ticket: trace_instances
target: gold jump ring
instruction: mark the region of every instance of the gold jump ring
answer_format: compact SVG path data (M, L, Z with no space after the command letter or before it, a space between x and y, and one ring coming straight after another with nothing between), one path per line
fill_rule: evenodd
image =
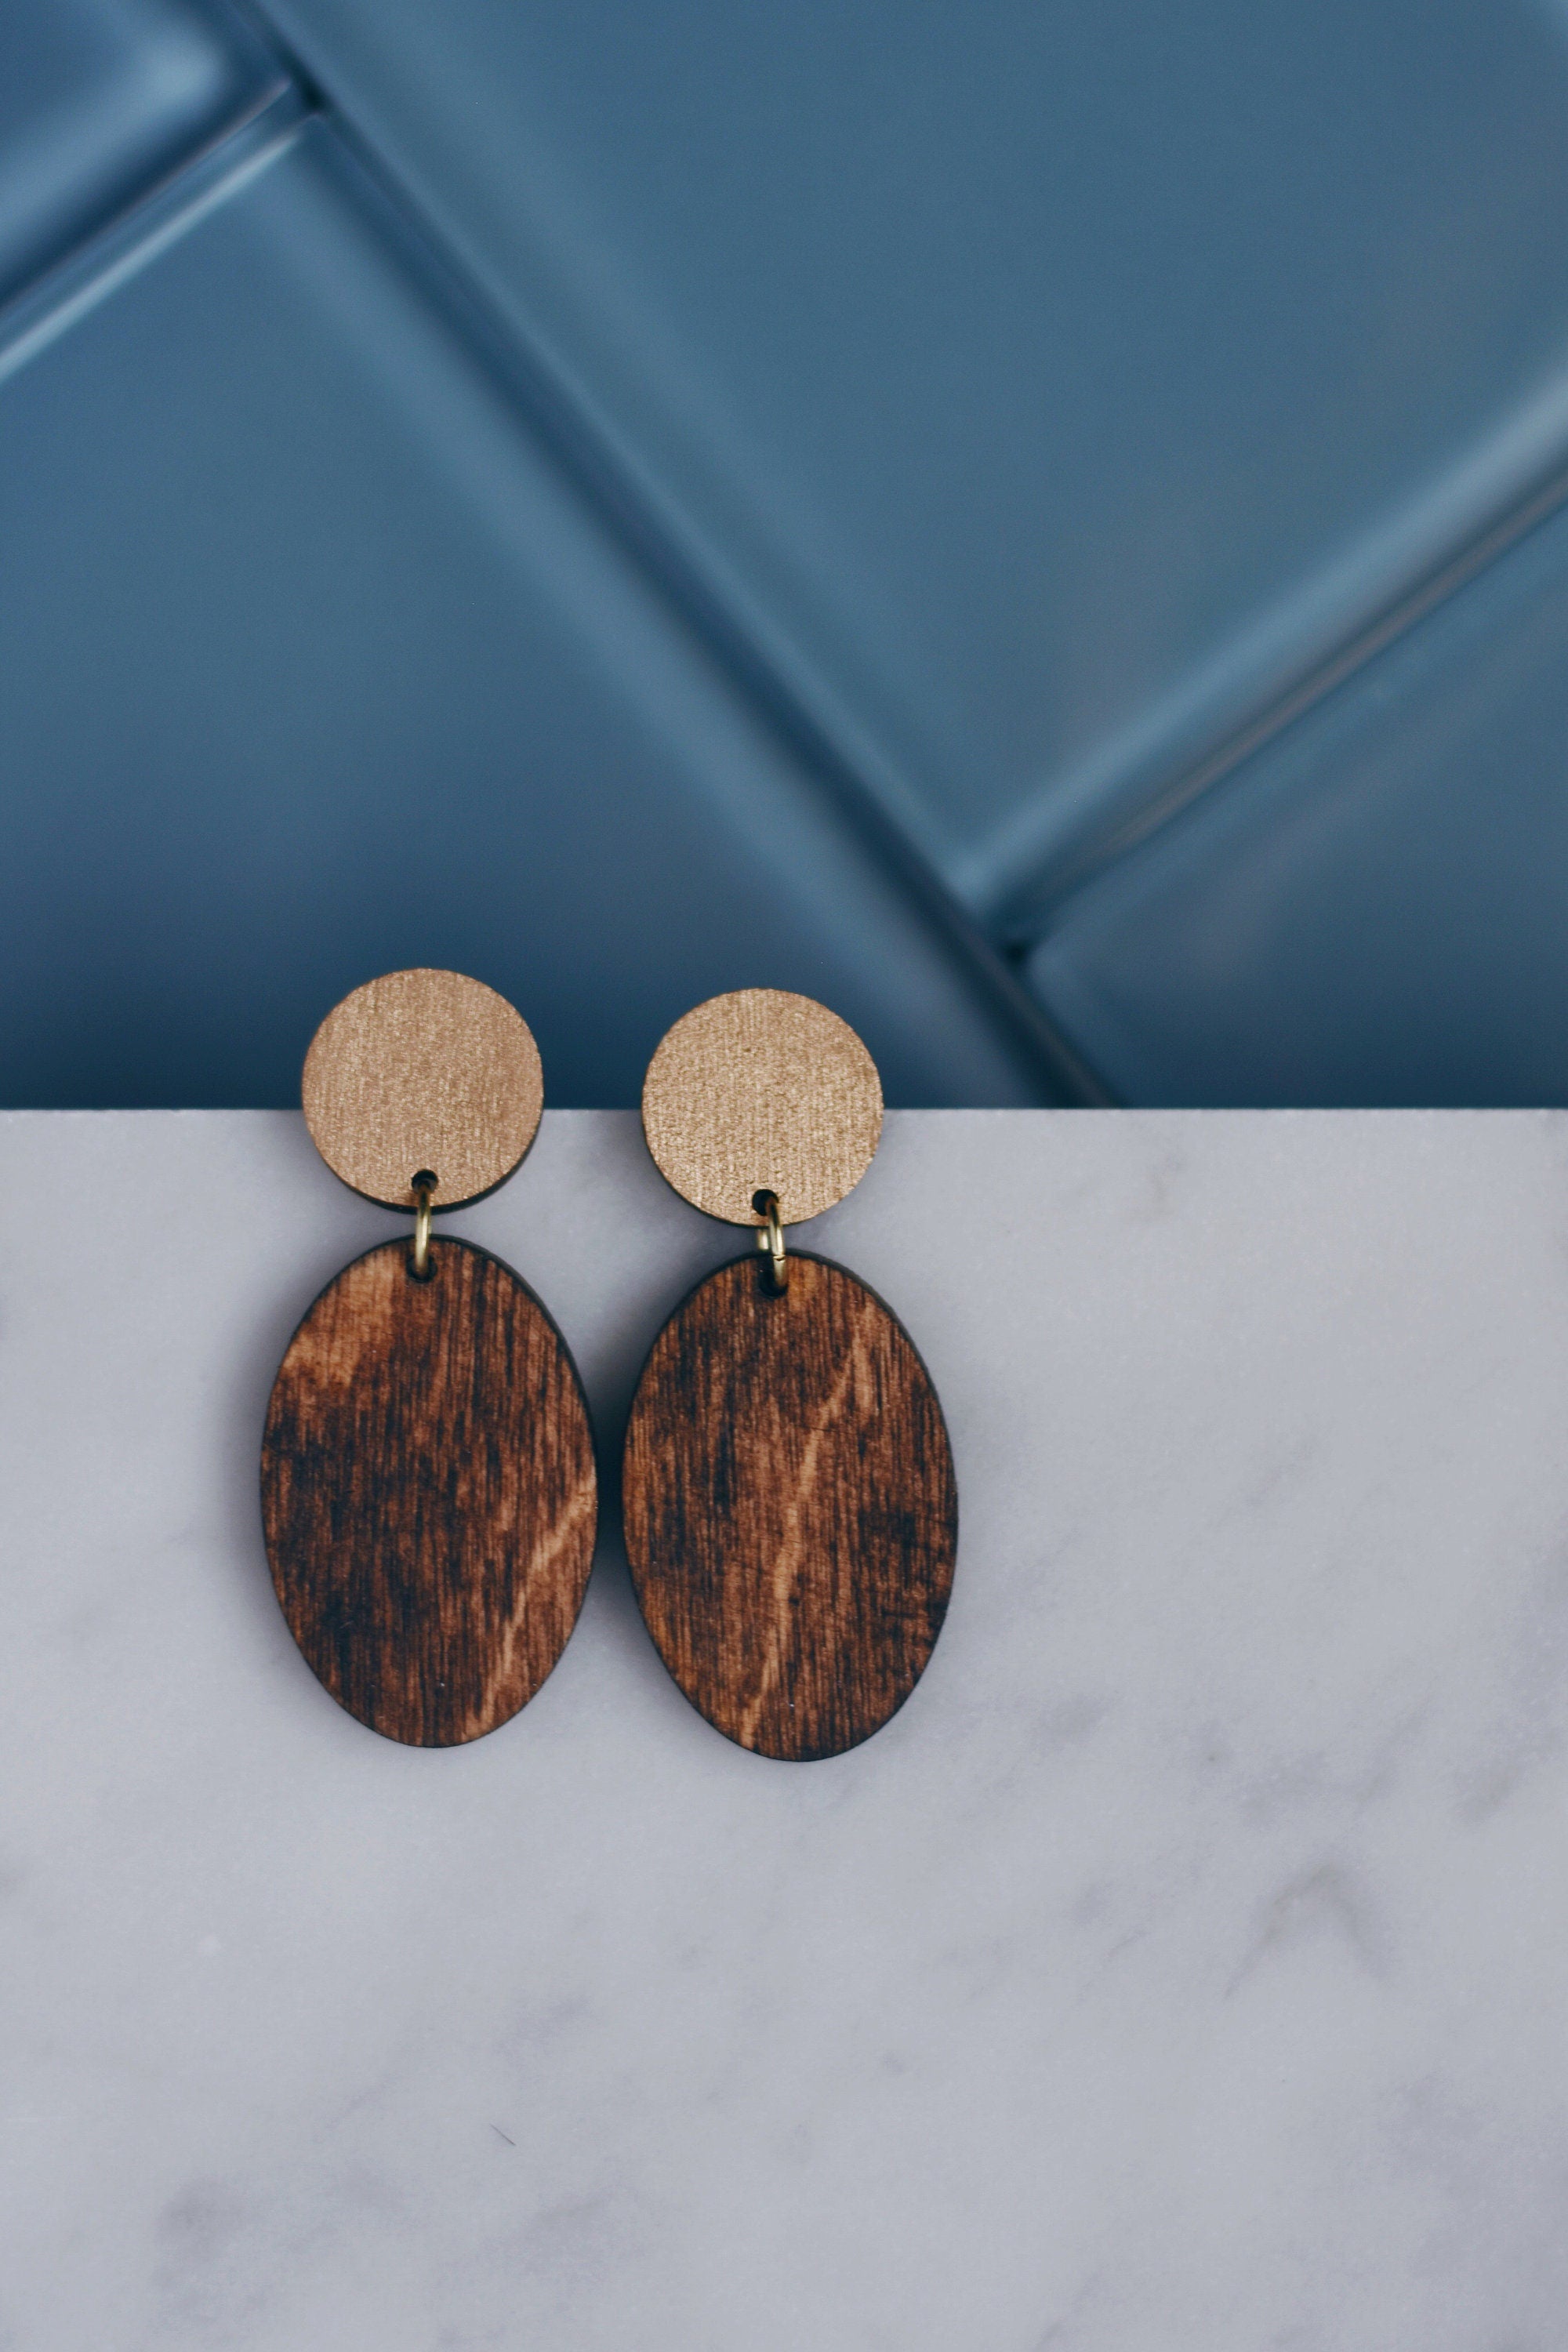
M770 1190L759 1190L753 1196L753 1208L764 1221L757 1234L757 1248L768 1260L773 1290L782 1295L787 1287L787 1270L786 1253L780 1203L777 1195Z
M410 1270L416 1279L422 1281L430 1279L429 1246L431 1234L433 1193L437 1181L433 1171L421 1171L413 1178L411 1187L416 1203L416 1223Z

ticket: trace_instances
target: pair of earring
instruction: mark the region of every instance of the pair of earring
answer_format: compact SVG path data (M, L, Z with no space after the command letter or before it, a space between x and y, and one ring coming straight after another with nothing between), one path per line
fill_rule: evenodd
M432 1236L433 1214L479 1200L513 1173L534 1139L543 1106L540 1058L530 1030L505 999L461 974L423 970L390 974L352 992L321 1024L306 1059L302 1093L309 1129L329 1167L359 1193L415 1213L413 1238L380 1244L345 1268L312 1305L287 1349L267 1411L261 1479L265 1539L278 1597L300 1650L328 1691L363 1723L406 1745L452 1746L488 1734L526 1705L558 1661L581 1612L595 1549L598 1508L594 1442L584 1390L563 1337L541 1302L509 1266L471 1242ZM710 1000L675 1024L655 1052L643 1093L643 1128L653 1160L677 1192L707 1214L755 1230L756 1247L698 1284L658 1334L637 1384L624 1449L626 1546L643 1620L677 1685L711 1724L747 1748L793 1761L842 1753L879 1729L906 1699L930 1658L948 1601L956 1549L956 1492L950 1445L935 1390L908 1335L882 1301L844 1267L786 1247L785 1229L841 1200L868 1167L881 1130L881 1089L871 1056L848 1025L811 999L752 989Z

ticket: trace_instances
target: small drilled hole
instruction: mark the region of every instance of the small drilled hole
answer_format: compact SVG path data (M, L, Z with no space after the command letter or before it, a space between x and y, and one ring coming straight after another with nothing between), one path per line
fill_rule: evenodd
M772 1190L764 1188L757 1191L752 1194L752 1205L754 1213L760 1216L765 1217L771 1208L776 1205L777 1196Z

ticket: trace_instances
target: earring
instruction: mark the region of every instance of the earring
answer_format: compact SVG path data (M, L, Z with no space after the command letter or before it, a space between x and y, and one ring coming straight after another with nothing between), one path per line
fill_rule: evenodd
M542 1108L542 1075L533 1037L512 1006L484 984L453 972L418 969L387 975L353 991L321 1023L305 1060L304 1118L322 1159L347 1185L381 1204L416 1212L414 1237L383 1244L350 1264L316 1299L290 1341L270 1395L262 1451L261 1496L267 1550L279 1601L306 1663L342 1707L383 1736L416 1747L454 1746L489 1733L525 1706L554 1666L582 1609L597 1526L594 1447L582 1385L561 1333L533 1294L501 1260L466 1240L432 1238L432 1215L478 1200L512 1174L533 1140Z
M623 1486L626 1548L642 1616L671 1675L706 1719L743 1748L795 1761L837 1755L871 1736L902 1706L929 1661L949 1600L957 1545L957 1496L951 1450L936 1391L911 1341L889 1309L847 1268L785 1247L785 1226L813 1217L845 1196L867 1171L879 1139L883 1102L876 1067L861 1041L839 1017L809 999L769 989L720 995L685 1015L660 1042L644 1084L643 1124L651 1157L676 1191L707 1214L757 1230L757 1249L705 1278L677 1309L656 1340L635 1394L626 1442Z

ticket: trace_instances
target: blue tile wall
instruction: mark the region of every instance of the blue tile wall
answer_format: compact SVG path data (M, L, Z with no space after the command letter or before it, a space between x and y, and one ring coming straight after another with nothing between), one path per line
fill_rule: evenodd
M570 10L523 0L15 0L0 18L0 1101L287 1102L312 1021L343 987L394 962L450 961L515 994L540 1033L553 1100L630 1101L660 1027L709 989L769 979L826 996L868 1035L895 1101L1568 1101L1556 1017L1568 885L1562 572L1568 510L1568 11L1544 0L1325 0L1309 12L1122 0L915 10L889 0L584 0Z
M527 1009L554 1101L632 1101L662 1026L707 992L749 981L803 988L839 1005L872 1045L894 1100L1037 1100L1043 1082L1036 1040L773 739L530 438L418 278L330 130L310 122L237 166L0 388L0 561L8 611L0 767L14 782L0 879L0 964L10 1094L25 1102L289 1103L313 1022L348 987L374 971L423 961L476 971Z
M1111 1083L1133 1101L1184 1104L1530 1104L1568 1098L1568 512L1559 510L1215 790L1072 900L1033 959L1036 982Z
M1259 8L1254 0L1107 0L910 8L907 0L668 1L553 0L272 0L275 21L623 459L647 501L959 894L1010 930L1145 802L1568 447L1568 29L1536 0L1319 0L1310 9Z
M240 20L179 0L10 0L0 20L0 302L195 151L262 104L285 80L277 59Z

